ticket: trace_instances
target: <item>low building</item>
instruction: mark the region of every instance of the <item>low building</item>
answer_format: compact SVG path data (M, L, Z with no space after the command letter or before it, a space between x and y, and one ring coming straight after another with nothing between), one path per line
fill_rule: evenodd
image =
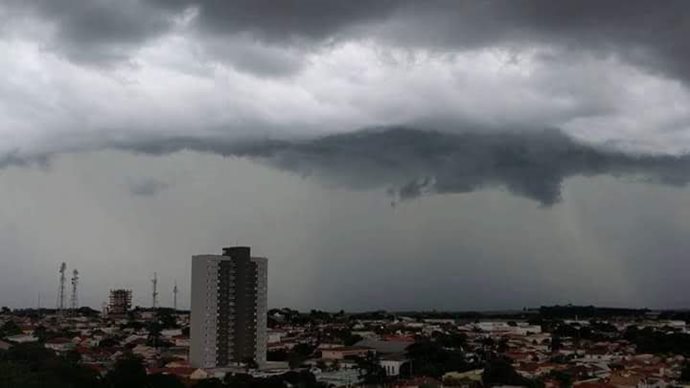
M327 372L323 372L315 374L317 382L327 384L325 385L336 387L349 387L354 385L359 384L362 378L357 370L353 369L343 369L335 371Z
M410 361L403 354L391 355L386 355L382 356L379 363L389 377L400 376L401 368L406 364Z
M20 334L12 336L6 337L6 341L7 340L14 343L20 343L37 342L39 338L32 336L34 335L21 334Z
M483 369L477 369L469 371L465 372L449 372L443 375L442 380L444 387L474 387L481 386L482 380Z
M13 346L10 343L0 340L0 350L7 350L11 348Z
M351 347L341 347L321 350L321 354L323 359L332 360L341 360L346 358L351 357L365 356L367 353L372 352L372 348L364 347L355 346Z
M54 339L47 340L44 345L46 349L50 349L56 352L65 352L73 349L76 347L75 343L71 340L67 338L52 338Z

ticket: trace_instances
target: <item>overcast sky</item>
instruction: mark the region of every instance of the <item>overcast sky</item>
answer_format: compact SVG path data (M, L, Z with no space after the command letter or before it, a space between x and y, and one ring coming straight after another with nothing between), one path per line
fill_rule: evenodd
M188 307L191 254L219 253L224 245L245 244L269 259L269 305L311 309L499 309L557 303L576 303L660 307L690 307L690 284L681 276L690 270L690 189L690 4L685 1L489 1L397 1L249 0L223 1L141 0L7 0L0 2L0 224L0 305L22 306L55 305L59 262L81 271L80 302L96 307L105 301L109 287L134 288L135 304L150 305L150 276L159 273L162 304L171 304L173 281L181 287L181 306Z

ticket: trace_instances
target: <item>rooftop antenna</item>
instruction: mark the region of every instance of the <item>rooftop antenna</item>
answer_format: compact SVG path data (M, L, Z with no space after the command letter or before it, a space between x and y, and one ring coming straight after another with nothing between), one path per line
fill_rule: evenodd
M71 299L71 308L73 313L76 314L76 311L78 307L78 297L77 288L79 280L79 273L77 269L73 269L73 275L71 279L72 290Z
M177 311L177 300L178 288L176 280L175 279L173 290L173 303L174 311Z
M59 282L58 305L58 310L60 313L63 311L65 303L65 283L66 279L65 277L66 267L66 263L62 262L59 271L60 275L59 279L60 283Z
M157 299L158 295L157 286L157 273L154 272L154 275L152 281L151 279L152 285L152 308L155 309L157 308Z

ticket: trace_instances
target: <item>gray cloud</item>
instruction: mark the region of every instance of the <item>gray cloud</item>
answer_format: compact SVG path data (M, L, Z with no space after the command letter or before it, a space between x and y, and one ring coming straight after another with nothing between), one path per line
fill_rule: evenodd
M552 45L570 50L591 51L620 58L686 80L690 77L690 43L686 38L690 33L690 6L683 0L645 1L641 0L585 1L551 1L547 0L503 1L498 0L478 1L437 0L420 2L406 0L344 1L293 0L284 2L264 0L217 1L209 0L141 0L84 2L75 0L32 1L11 1L14 9L29 10L55 27L54 48L74 60L101 63L126 59L146 41L170 31L185 12L196 11L191 26L198 34L201 42L215 42L208 49L222 51L233 50L232 35L249 35L269 45L290 45L304 51L314 50L323 44L352 39L374 39L398 46L448 50L467 49L490 46L531 45L537 44ZM297 70L294 59L274 58L272 64L256 66L259 72L279 74ZM244 48L248 56L233 56L239 69L252 70L247 65L268 54ZM218 39L228 41L228 48L218 47ZM285 69L275 69L282 63Z
M316 1L307 0L278 3L267 1L235 1L231 2L201 1L197 3L200 9L199 24L212 31L225 33L248 32L269 42L287 43L297 38L325 42L352 38L379 39L404 47L422 47L436 49L463 49L499 45L519 45L539 43L564 47L570 50L591 50L609 55L618 55L626 59L683 79L690 77L690 43L686 38L690 33L690 25L686 22L690 16L690 6L683 0L664 0L659 2L618 0L603 2L593 0L577 1L557 1L541 0L507 1L500 0L474 1L439 0L419 2L405 0L391 1Z
M0 70L9 75L0 80L0 110L1 154L18 150L18 155L108 147L110 138L135 143L155 139L219 137L225 139L273 137L282 139L346 132L365 127L403 125L452 132L459 127L519 131L556 127L577 138L601 144L615 142L619 147L661 153L682 153L690 150L690 137L686 135L690 118L690 88L666 75L684 79L688 63L686 2L633 2L451 1L294 1L277 3L266 1L185 1L139 0L82 2L75 0L11 0L0 5L0 19L10 24L0 28L0 47L8 54L0 60Z
M371 1L356 1L338 0L330 1L308 0L293 0L278 2L267 0L245 0L229 1L200 0L191 2L183 0L150 0L162 8L174 11L191 4L199 10L197 24L202 30L212 33L229 34L241 32L250 33L260 39L271 42L279 42L307 40L316 41L335 39L340 32L361 24L383 19L408 1L383 0Z
M46 154L27 157L20 154L17 150L13 150L2 155L0 155L0 169L8 167L23 167L35 165L45 168L49 165L50 157L51 155Z
M514 194L532 199L548 206L560 201L562 182L568 178L578 176L611 175L670 185L686 185L690 180L690 156L668 156L634 155L579 143L558 131L552 130L524 133L474 133L450 134L401 128L391 128L328 136L308 141L271 141L240 143L184 138L146 144L122 145L118 147L150 154L165 154L185 149L258 159L270 165L329 183L339 184L356 189L385 188L397 198L405 200L430 193L448 194L469 192L488 187L503 187Z
M132 195L139 196L154 196L170 187L170 184L161 180L155 178L149 177L144 178L132 178L127 180L127 187L129 191Z
M46 23L53 36L40 43L46 48L57 52L76 62L100 65L109 65L114 62L121 62L126 60L145 42L170 30L173 25L173 17L182 10L166 10L142 0L106 1L102 0L85 2L77 0L11 0L5 5L14 19L36 17Z
M684 86L599 57L614 56L682 78L690 66L686 2L612 2L493 1L471 2L349 1L194 1L137 0L84 2L73 0L11 2L0 6L11 15L42 19L52 30L46 45L71 59L98 64L125 60L149 41L169 35L179 38L149 49L141 58L142 70L122 73L84 70L34 52L29 44L2 42L17 57L35 58L32 66L5 58L10 77L0 82L0 94L10 96L0 108L3 135L12 133L1 146L2 166L59 152L117 147L162 154L183 148L258 158L278 167L356 187L387 187L399 198L411 198L431 192L463 192L494 184L549 205L558 200L563 179L579 174L639 174L657 181L686 183L686 178L674 168L685 158L637 157L582 145L560 134L532 133L530 128L555 127L593 143L617 142L622 147L674 153L687 152L688 94ZM419 62L379 56L378 48L397 47L455 51L495 46L555 46L528 59L525 66L513 66L511 60L485 53ZM526 134L426 134L419 131L385 131L327 136L316 140L237 143L238 138L276 137L282 139L350 131L356 128L400 124L452 132L463 126L485 132L509 129ZM376 41L377 46L342 47L307 59L307 53L357 39ZM311 67L300 77L275 79L297 73L306 63ZM232 68L206 66L208 58L225 63Z

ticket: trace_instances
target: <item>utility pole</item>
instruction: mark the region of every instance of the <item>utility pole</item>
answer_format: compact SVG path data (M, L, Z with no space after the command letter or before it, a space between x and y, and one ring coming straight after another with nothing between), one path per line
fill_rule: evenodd
M152 285L152 308L155 309L157 308L157 299L158 295L157 286L157 273L154 272L154 275L152 281L151 279Z
M61 313L63 312L65 305L65 283L66 279L65 277L66 267L66 263L62 262L60 266L59 272L60 274L59 281L58 304L58 312Z
M173 303L174 311L177 311L177 300L178 288L176 280L175 280L174 284L173 293Z

